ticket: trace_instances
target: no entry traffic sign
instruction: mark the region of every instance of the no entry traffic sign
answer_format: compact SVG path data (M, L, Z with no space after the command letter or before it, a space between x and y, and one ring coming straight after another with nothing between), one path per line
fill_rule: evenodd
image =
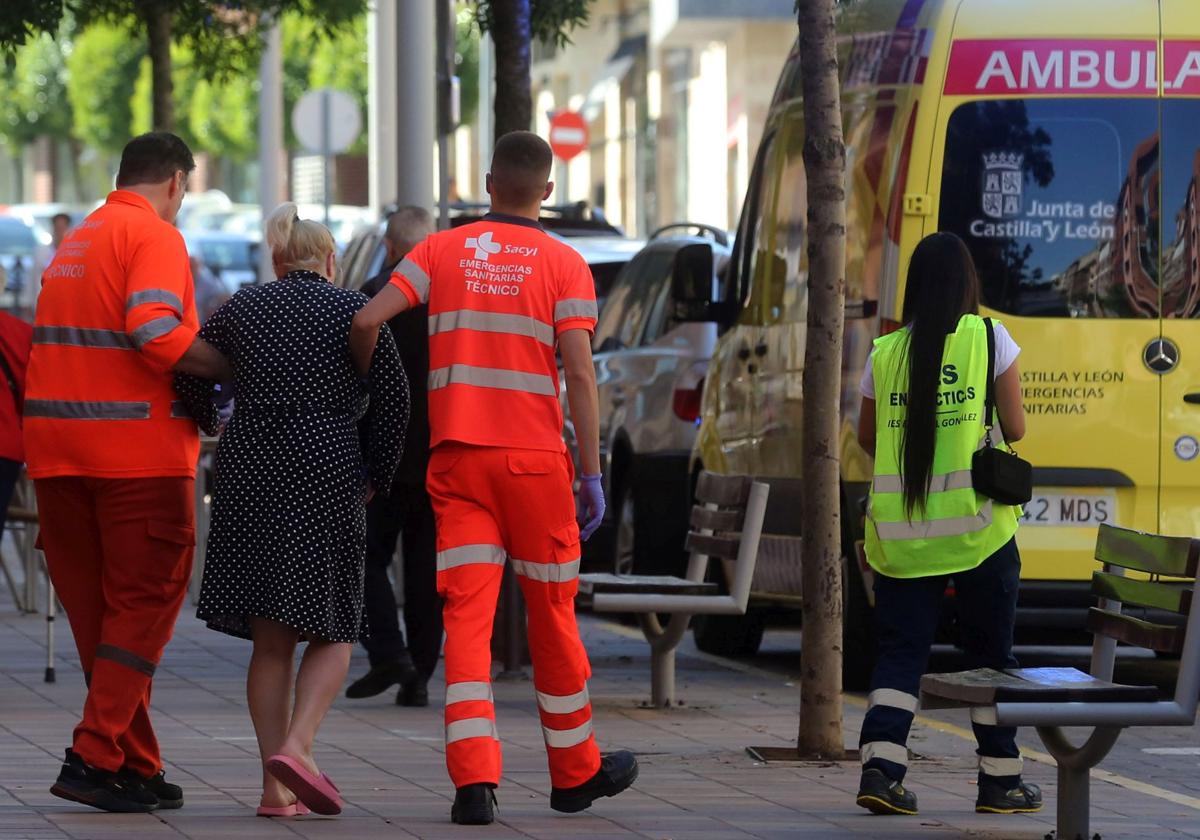
M555 155L564 161L568 161L587 149L588 143L588 129L586 121L580 113L572 111L560 111L551 118L549 126L549 143Z

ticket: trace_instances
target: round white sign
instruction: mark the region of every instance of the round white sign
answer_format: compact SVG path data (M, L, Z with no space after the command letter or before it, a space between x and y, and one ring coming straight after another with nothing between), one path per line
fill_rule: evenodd
M335 154L345 151L358 138L361 128L361 117L358 105L354 98L346 92L329 88L323 88L306 92L294 106L291 117L293 129L297 137L309 152L320 154Z

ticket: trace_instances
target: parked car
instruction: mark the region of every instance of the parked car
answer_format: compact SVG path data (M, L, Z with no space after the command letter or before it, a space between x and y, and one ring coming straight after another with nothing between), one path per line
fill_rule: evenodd
M716 321L680 322L674 283L677 275L708 276L714 285L730 251L726 232L703 225L683 223L656 230L645 247L621 270L600 313L593 346L599 396L601 468L605 478L609 516L600 537L587 547L587 565L623 573L653 574L677 571L682 558L691 498L689 462L696 435L704 379L717 337ZM578 453L564 391L565 439L578 464Z
M82 221L93 208L87 205L59 203L22 203L0 207L0 215L13 217L21 221L32 229L39 246L49 246L52 241L52 221L55 216L63 212L70 217L72 228Z
M190 255L198 257L221 281L232 295L243 286L256 283L258 276L258 253L260 242L248 235L206 230L189 229L182 231Z
M37 252L39 244L33 229L20 218L0 216L0 304L8 311L24 316L32 313L39 287L38 279L41 268L38 264Z

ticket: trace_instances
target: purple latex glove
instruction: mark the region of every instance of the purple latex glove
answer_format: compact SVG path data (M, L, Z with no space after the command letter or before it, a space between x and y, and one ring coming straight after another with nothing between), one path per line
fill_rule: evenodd
M604 516L606 507L600 474L581 476L581 484L579 494L579 498L586 520L580 531L581 540L587 541L600 525Z

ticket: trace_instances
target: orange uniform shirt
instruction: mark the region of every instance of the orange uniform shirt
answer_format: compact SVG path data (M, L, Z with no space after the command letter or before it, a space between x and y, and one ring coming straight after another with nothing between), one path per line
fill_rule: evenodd
M44 273L37 307L24 403L26 456L30 475L35 479L62 476L125 478L195 475L199 444L196 427L174 398L172 368L195 339L198 327L188 255L180 232L158 217L147 200L133 192L117 190L67 236Z
M431 446L447 440L485 446L563 451L561 406L558 399L559 377L554 353L558 336L568 329L594 330L597 312L592 275L586 261L570 246L548 235L536 221L491 213L481 221L429 236L407 255L390 279L414 305L429 303L430 370L428 379Z

